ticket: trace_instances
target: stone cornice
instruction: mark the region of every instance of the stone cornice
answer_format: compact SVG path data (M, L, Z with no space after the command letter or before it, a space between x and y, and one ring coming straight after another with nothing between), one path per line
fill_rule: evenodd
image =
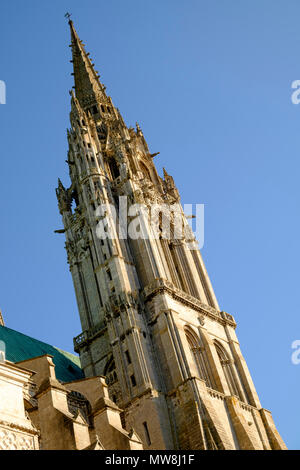
M203 303L196 298L178 289L170 282L166 280L162 279L157 279L152 283L145 288L143 292L144 292L145 302L152 300L153 297L160 294L166 294L170 295L173 299L178 301L208 317L224 325L228 325L236 329L236 324L234 320L233 316L225 312L216 310L216 309Z
M14 423L3 420L0 419L0 426L3 426L13 430L15 430L28 433L34 435L34 436L38 436L41 434L40 433L37 429L33 428L32 424L27 425L29 426Z
M7 361L3 362L0 362L0 376L3 380L4 378L12 383L18 383L23 385L23 384L27 383L30 378L30 377L34 375L34 372L30 370L24 368L24 367L16 365L14 363Z

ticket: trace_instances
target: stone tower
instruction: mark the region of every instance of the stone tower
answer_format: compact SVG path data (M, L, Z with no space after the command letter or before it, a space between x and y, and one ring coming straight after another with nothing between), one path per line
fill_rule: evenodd
M68 162L71 181L70 188L65 188L60 180L56 192L63 221L68 261L73 280L83 332L74 339L75 351L79 353L85 376L106 375L110 397L123 410L123 426L128 430L132 428L142 440L145 449L284 449L285 445L277 431L270 412L262 408L235 333L236 323L231 315L220 310L202 259L180 205L180 198L172 177L165 171L163 180L158 174L141 128L128 128L106 91L90 57L70 20L72 57L75 92L71 91L71 103ZM165 216L171 225L168 237L162 230L164 215L158 210L158 231L149 221L147 209L158 206L179 208L177 215L170 213ZM124 236L127 225L123 214L129 214L129 222L141 236ZM178 215L185 237L177 237L175 219ZM106 236L99 236L99 224L107 219ZM144 208L138 213L130 209L135 203ZM107 208L105 213L97 209L104 204Z

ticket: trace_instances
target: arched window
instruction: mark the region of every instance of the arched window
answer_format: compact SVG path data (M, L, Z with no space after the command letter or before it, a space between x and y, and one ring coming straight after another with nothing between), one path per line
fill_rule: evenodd
M77 391L70 391L67 395L67 399L68 407L69 411L73 414L77 414L79 410L81 412L88 423L91 424L90 422L90 418L89 418L92 411L92 408L90 403L86 398L86 397L79 392Z
M199 373L199 377L206 382L207 387L211 388L216 389L216 385L211 372L209 363L205 349L201 339L190 327L186 326L184 329L185 333L189 346L194 358Z
M98 137L100 141L106 139L107 137L107 127L103 122L101 125L97 127L97 131Z
M117 375L115 369L116 369L115 362L113 356L111 356L109 360L107 362L105 366L103 374L106 378L106 381L107 385L110 385L114 383L118 380Z
M231 394L236 396L243 401L243 397L241 395L240 389L237 380L236 374L234 369L235 367L233 360L230 359L227 353L223 347L218 341L214 341L215 347L222 367L224 374L226 380Z
M108 161L111 174L113 180L119 177L120 175L119 167L118 166L114 158L110 158L109 161Z

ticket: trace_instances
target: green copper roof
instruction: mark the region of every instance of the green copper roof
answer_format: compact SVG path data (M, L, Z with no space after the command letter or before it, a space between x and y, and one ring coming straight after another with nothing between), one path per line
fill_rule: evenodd
M22 361L47 354L53 356L53 361L55 365L56 378L62 382L68 382L84 378L84 374L80 367L80 362L79 357L50 345L23 334L19 332L3 326L0 326L0 341L5 342L6 354L6 359L14 363Z

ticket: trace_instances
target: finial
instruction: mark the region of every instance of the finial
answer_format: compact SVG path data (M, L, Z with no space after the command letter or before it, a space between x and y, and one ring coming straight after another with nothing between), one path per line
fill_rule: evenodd
M138 122L136 122L136 132L138 136L143 136L143 134L140 126Z
M3 317L1 309L0 312L0 324L1 326L5 326L4 320Z
M72 21L69 19L71 18L71 14L68 12L64 15L65 19L66 17L68 21Z

